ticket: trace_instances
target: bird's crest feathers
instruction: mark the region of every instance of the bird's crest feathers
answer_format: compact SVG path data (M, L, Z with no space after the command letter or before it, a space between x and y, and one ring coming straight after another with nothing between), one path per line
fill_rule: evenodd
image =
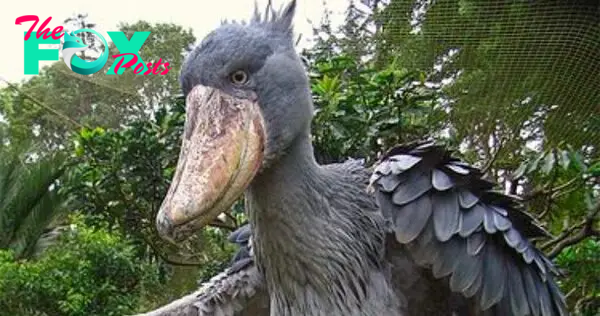
M296 8L296 0L293 0L286 6L277 11L273 8L271 0L269 1L263 15L261 15L258 4L255 1L255 9L252 17L249 22L243 21L238 22L234 20L230 22L226 20L222 20L221 24L227 24L234 23L232 24L251 25L258 26L283 35L291 39L293 34L293 26L292 24Z

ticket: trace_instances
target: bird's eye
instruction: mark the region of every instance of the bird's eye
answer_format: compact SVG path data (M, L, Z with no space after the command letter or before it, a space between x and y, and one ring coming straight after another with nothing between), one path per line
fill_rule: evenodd
M238 85L242 85L248 82L248 77L247 73L241 70L238 70L230 74L230 80L233 84Z

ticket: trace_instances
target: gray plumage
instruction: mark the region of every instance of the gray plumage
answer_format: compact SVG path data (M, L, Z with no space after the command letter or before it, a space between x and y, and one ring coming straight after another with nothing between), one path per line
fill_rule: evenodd
M483 179L479 170L455 159L444 148L428 142L395 147L370 170L354 159L341 164L319 165L314 159L309 130L313 109L308 80L293 44L291 26L296 4L292 3L278 12L269 8L263 17L257 11L249 23L226 23L208 35L186 60L182 70L181 79L184 95L199 84L220 89L234 96L245 97L251 92L257 95L267 130L265 157L261 168L245 193L249 223L231 236L230 240L241 246L229 269L210 282L196 304L200 315L321 315L325 316L440 315L567 315L564 300L553 279L557 269L527 239L547 234L523 210L517 199L493 191L493 184ZM239 69L246 71L251 79L243 88L230 86L226 76Z

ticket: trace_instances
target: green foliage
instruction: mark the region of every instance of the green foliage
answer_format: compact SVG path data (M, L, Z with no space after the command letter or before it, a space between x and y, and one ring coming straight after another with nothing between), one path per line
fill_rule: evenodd
M398 143L407 142L432 136L444 127L443 121L447 115L444 108L436 101L439 96L438 90L425 84L426 73L408 69L396 59L391 59L384 64L377 63L375 59L367 57L374 53L376 39L365 27L368 21L351 3L348 8L344 25L338 30L332 30L327 14L319 27L314 29L315 41L312 48L301 52L307 63L316 112L312 128L317 159L324 163L344 160L348 157L364 158L371 163L379 153Z
M154 220L172 177L177 160L184 117L183 104L174 104L171 114L166 106L156 111L153 120L141 120L133 122L122 130L84 129L75 138L74 160L81 162L69 172L62 189L69 197L71 207L88 215L88 219L94 219L109 223L113 227L119 227L124 234L132 237L139 246L151 241L146 237L156 235Z
M156 290L157 280L154 268L136 258L133 247L121 237L110 233L105 229L92 229L84 224L81 217L76 217L68 231L61 236L58 243L50 247L38 261L16 261L12 252L0 251L0 307L3 314L22 315L122 315L134 312L142 294L148 289Z
M89 76L79 75L69 70L63 61L56 62L40 71L40 75L20 84L16 84L20 92L10 88L0 89L0 114L10 123L6 133L16 142L33 139L49 148L55 148L66 143L71 133L78 127L33 102L21 93L34 98L48 107L60 112L80 124L93 128L98 126L116 128L133 120L148 119L153 108L167 101L171 94L179 93L178 71L183 61L183 53L196 41L191 31L174 24L152 24L142 21L130 24L124 23L118 27L130 37L132 31L151 31L150 35L142 48L140 55L146 62L168 62L171 70L165 75L135 75L131 69L126 69L121 75L113 76L105 75L115 60L111 56L102 71ZM67 28L74 30L90 24L86 15L80 15L71 19ZM111 41L110 56L119 53ZM94 48L103 48L101 43L91 43ZM86 38L92 40L94 35Z
M422 70L432 74L434 81L448 80L442 89L454 103L451 121L460 139L469 138L484 131L493 132L497 124L505 126L502 133L519 147L525 145L519 138L540 137L541 131L546 142L553 146L565 141L577 148L587 144L599 143L600 131L593 122L598 113L600 79L596 53L600 48L598 38L600 27L597 19L598 3L593 1L572 3L561 1L502 1L452 0L434 1L392 0L388 6L378 12L376 20L380 28L378 57L383 64L392 56L399 56L408 68ZM521 124L529 125L529 135L520 135L517 127ZM415 14L415 8L419 8L421 12Z
M89 224L95 226L108 225L109 229L116 231L127 238L135 247L136 255L148 262L158 262L168 289L153 299L165 303L165 299L173 299L196 287L196 275L204 281L225 267L235 248L226 241L225 232L211 228L203 230L185 242L175 245L167 242L160 238L156 230L155 219L160 206L170 184L178 158L184 119L184 105L182 100L177 100L160 107L154 114L151 120L137 120L120 129L84 129L74 137L73 160L79 163L68 171L60 191L68 197L70 209L85 214L84 220Z
M53 154L48 154L44 157L36 157L31 155L32 147L12 145L0 150L0 249L11 249L17 258L29 257L40 250L40 239L50 224L66 212L62 204L64 200L63 196L59 195L54 187L57 181L62 175L66 168L63 155L59 153Z
M533 15L534 11L523 2L518 4L496 3L492 11L484 1L438 1L434 2L397 0L383 8L375 8L374 14L361 14L350 4L345 23L339 30L332 30L327 17L315 31L316 41L312 49L303 52L311 76L312 90L317 111L313 126L313 132L318 159L323 162L339 161L349 157L363 157L370 161L391 145L416 139L431 138L446 142L468 161L483 168L491 179L499 183L498 188L523 197L529 210L555 237L538 243L553 258L560 255L564 249L578 249L580 242L596 241L600 227L598 210L593 205L600 195L598 184L600 171L597 141L600 130L590 125L594 118L588 110L570 114L568 127L551 104L560 103L562 113L574 112L581 106L597 103L584 92L572 99L566 99L543 82L555 69L542 67L527 71L531 63L543 63L547 60L525 59L525 55L501 55L507 47L519 46L519 40L504 36L507 25L489 17L521 20L515 16ZM572 293L568 303L576 310L584 302L591 307L599 300L592 288L599 283L595 278L584 278L587 272L600 268L597 260L590 260L582 255L570 255L569 274L560 285L566 293ZM560 81L568 89L582 91L579 83ZM424 13L414 21L416 7L424 9ZM527 34L532 40L540 29ZM586 71L576 75L589 79ZM582 291L576 284L586 284Z
M340 161L348 157L359 157L366 158L370 161L375 158L378 151L384 150L396 144L424 138L441 126L440 122L445 112L435 103L435 91L425 86L419 80L423 75L418 72L413 72L403 69L392 63L382 70L376 69L372 63L362 63L346 55L341 55L325 60L315 60L311 66L311 81L316 113L313 123L313 133L316 150L322 162Z
M574 307L574 312L584 315L594 315L600 308L600 243L599 241L590 239L576 245L568 247L558 256L556 262L561 268L565 270L567 277L563 279L561 285L572 293L568 298L571 303Z

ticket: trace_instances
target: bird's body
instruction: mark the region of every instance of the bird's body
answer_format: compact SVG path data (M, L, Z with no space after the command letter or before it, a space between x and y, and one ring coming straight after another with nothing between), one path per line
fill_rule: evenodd
M313 106L307 77L293 45L291 27L295 6L293 2L279 13L270 10L263 18L257 12L250 24L226 24L211 33L187 58L182 70L181 80L187 106L182 149L174 179L157 218L157 227L162 236L175 242L208 223L225 210L244 192L249 223L231 235L230 240L241 246L232 267L209 282L195 306L199 315L256 316L388 316L485 315L546 316L567 315L564 300L553 278L557 272L550 261L528 241L546 234L523 209L518 200L495 191L479 170L454 158L450 151L429 141L393 147L373 168L367 168L356 160L321 166L315 161L310 133Z
M385 260L385 219L377 210L375 202L365 190L369 174L357 163L322 166L317 165L307 154L303 159L293 156L283 160L274 168L255 179L248 190L247 201L253 233L253 245L257 264L264 275L270 293L278 293L271 297L271 315L324 315L401 315L398 298L392 288L387 262ZM285 186L275 186L276 183L285 183Z

